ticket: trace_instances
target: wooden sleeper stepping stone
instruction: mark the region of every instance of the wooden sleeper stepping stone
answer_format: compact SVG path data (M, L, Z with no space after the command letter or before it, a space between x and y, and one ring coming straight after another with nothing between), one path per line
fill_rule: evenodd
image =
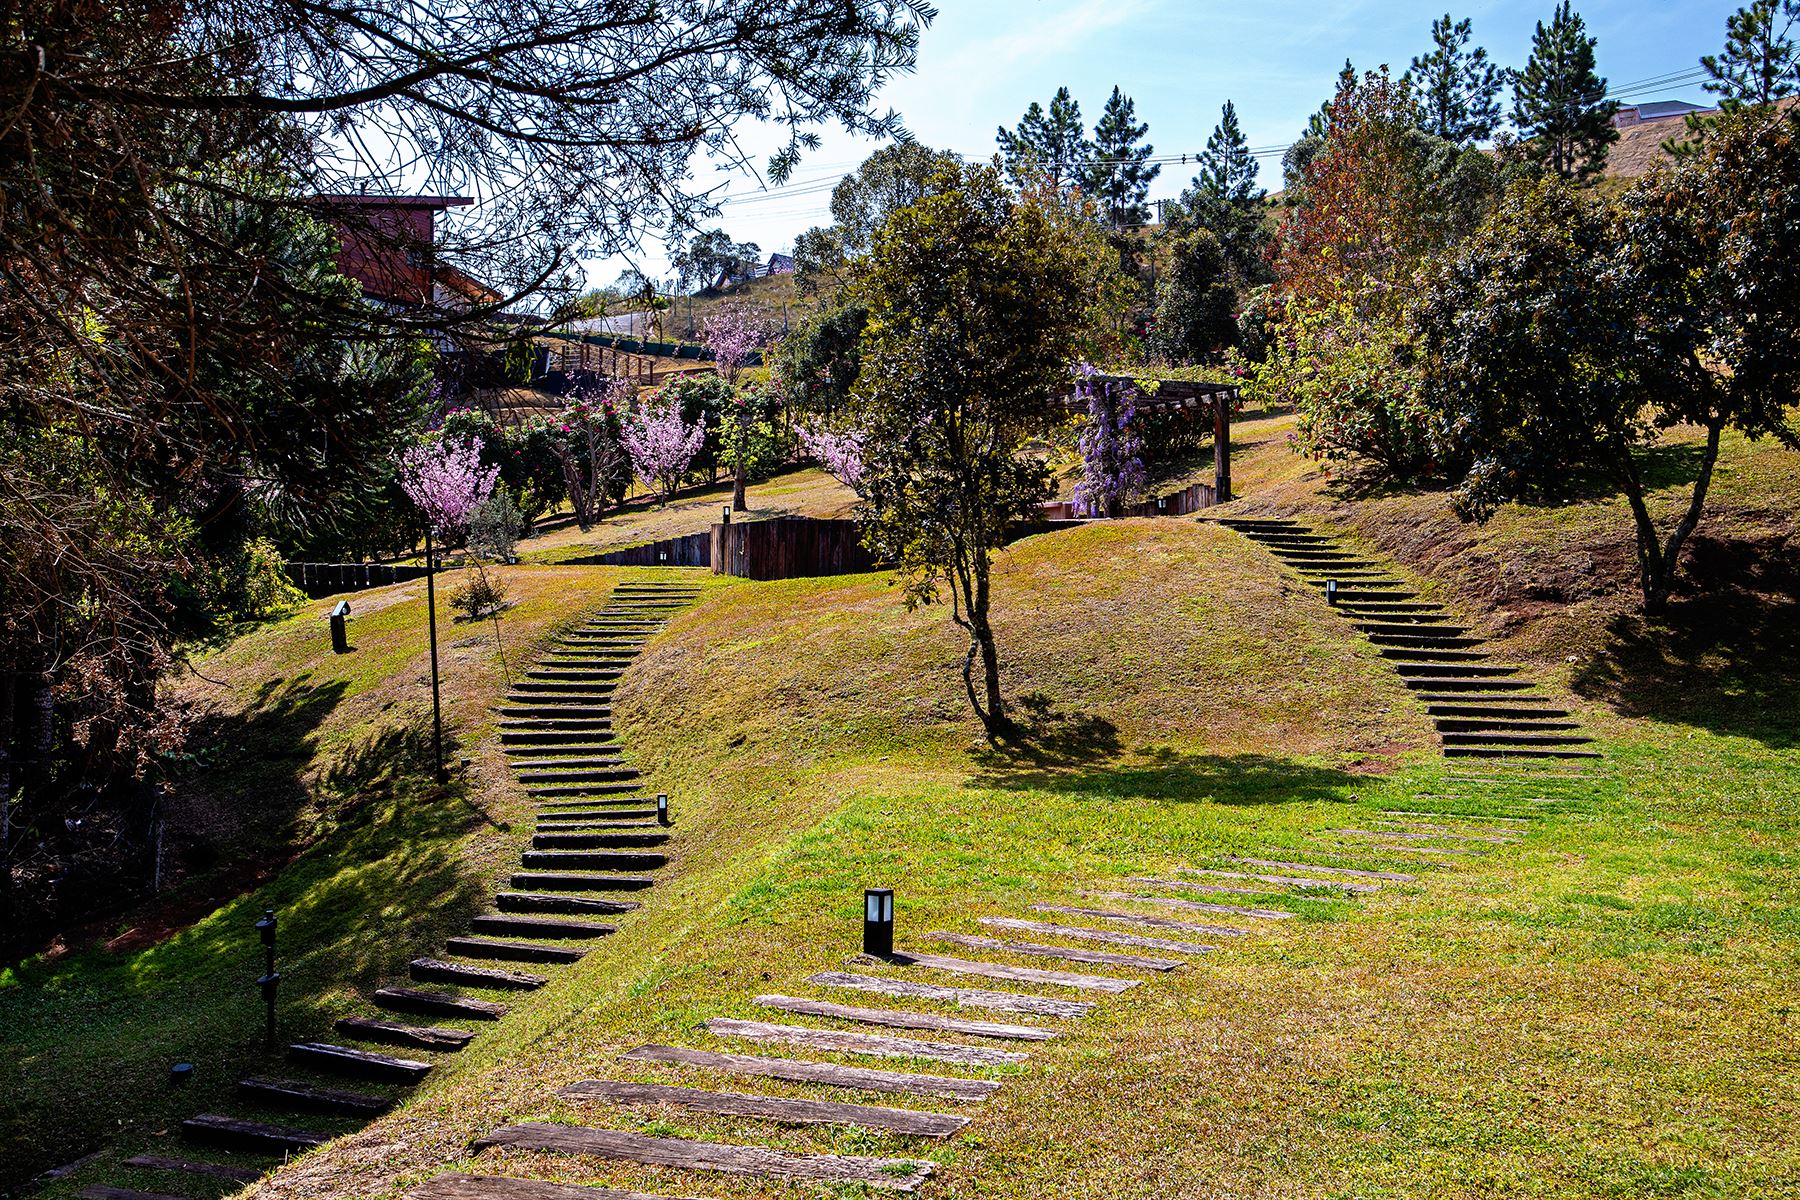
M475 1036L473 1031L443 1027L411 1025L368 1018L351 1016L337 1019L334 1026L338 1032L357 1039L418 1049L446 1052L461 1050Z
M430 1063L360 1050L328 1043L296 1043L288 1047L289 1059L320 1071L411 1085L419 1082L433 1069Z
M318 1148L330 1140L330 1135L314 1131L245 1120L214 1114L200 1114L182 1121L181 1130L184 1137L217 1145L273 1153L299 1153Z
M519 872L512 875L510 881L513 887L523 889L540 889L548 891L636 891L651 888L655 882L653 877L556 872Z
M548 963L574 963L586 955L585 949L467 937L454 937L446 941L446 952L468 957L510 961Z
M1182 872L1258 881L1293 888L1329 888L1354 893L1373 893L1379 890L1379 886L1342 881L1271 874L1239 872L1219 869L1195 868L1180 868Z
M77 1195L83 1200L188 1200L188 1198L164 1193L159 1193L108 1185L87 1185Z
M597 922L575 921L522 916L481 915L472 919L471 924L477 933L555 938L588 939L602 937L616 932L616 926Z
M408 1190L405 1194L410 1200L684 1200L678 1197L666 1197L606 1187L563 1184L533 1179L460 1173L448 1173L428 1180Z
M1134 924L1231 937L1247 936L1247 931L1226 926L1189 922L1163 917L1076 906L1040 903L1032 906L1035 911L1060 913Z
M641 908L640 902L587 897L521 892L502 892L495 895L496 906L504 912L535 912L621 914Z
M631 1162L684 1170L703 1170L743 1176L771 1176L861 1184L878 1189L912 1193L931 1173L934 1165L926 1161L823 1154L797 1154L735 1144L652 1136L627 1131L543 1123L524 1123L499 1129L473 1143L479 1149L502 1147Z
M532 844L537 849L576 848L616 848L649 847L665 844L671 839L667 832L541 831L534 834Z
M1281 895L1274 885L1263 887L1236 886L1202 883L1193 881L1173 880L1154 877L1133 876L1127 877L1126 882L1144 886L1206 894L1262 896Z
M1520 839L1516 836L1489 835L1452 832L1444 828L1428 831L1410 831L1402 829L1382 830L1368 830L1344 828L1332 830L1333 834L1374 838L1382 837L1408 839L1473 841L1494 844L1514 844Z
M176 1172L227 1181L240 1184L252 1182L261 1178L264 1172L254 1168L207 1162L197 1162L183 1159L150 1154L141 1154L124 1160L124 1166L142 1169Z
M970 1046L837 1030L828 1030L725 1018L712 1018L705 1023L707 1030L715 1035L757 1041L775 1041L812 1049L886 1057L916 1058L973 1066L993 1066L1025 1061L1027 1054L981 1046Z
M605 1080L586 1080L562 1089L556 1095L569 1100L598 1100L626 1104L669 1105L718 1115L761 1119L787 1124L826 1125L850 1125L914 1136L941 1138L957 1132L970 1122L967 1116L837 1102L772 1097L729 1092L718 1092L675 1086Z
M1068 972L1014 966L933 954L895 951L889 960L900 965L920 967L988 978L1062 986L1084 990L1121 993L1139 985L1140 981Z
M498 1020L506 1014L507 1007L499 1003L469 998L449 993L392 986L378 989L371 997L373 1003L390 1010L429 1015L448 1015L480 1020Z
M566 868L575 867L601 870L636 871L660 868L668 863L667 855L658 853L611 852L607 851L526 851L522 857L523 866L530 868Z
M1084 1017L1094 1006L1091 1002L1071 1001L983 989L952 987L844 972L821 972L808 977L806 981L816 986L837 987L899 997L934 1000L964 1006L979 1007L1035 1015L1074 1018Z
M1022 931L1115 945L1122 945L1190 954L1203 954L1213 952L1217 947L1204 944L1145 936L1017 918L982 917L980 923L992 928Z
M304 1082L275 1078L252 1077L238 1080L237 1093L244 1100L287 1109L366 1119L382 1115L392 1107L393 1101L383 1096L345 1090L321 1087Z
M507 990L530 990L542 987L548 982L546 977L528 973L451 963L422 957L408 964L411 977L417 981L450 983Z
M879 1070L833 1063L705 1051L661 1045L646 1045L620 1055L622 1061L650 1062L712 1070L725 1073L878 1092L943 1097L972 1102L984 1101L1000 1087L1000 1081Z
M850 1006L827 1001L768 994L757 996L754 1002L759 1005L797 1014L825 1017L884 1027L926 1030L1013 1040L1044 1041L1059 1037L1057 1031L1039 1027L967 1019L914 1011Z
M1135 968L1167 972L1185 965L1183 961L1033 943L1009 941L981 936L952 933L939 931L929 936L958 945L1035 957L1055 958L1074 962Z
M1281 861L1227 856L1227 860L1238 864L1276 870L1289 870L1308 871L1328 875L1402 882L1416 882L1417 876L1403 873L1323 866Z
M1188 900L1157 896L1143 896L1130 893L1103 891L1092 893L1098 897L1130 900L1186 909L1193 911L1202 911L1265 920L1290 920L1296 915L1289 911Z

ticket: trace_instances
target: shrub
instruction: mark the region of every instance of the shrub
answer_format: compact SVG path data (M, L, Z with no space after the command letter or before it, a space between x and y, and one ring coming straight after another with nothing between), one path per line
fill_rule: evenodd
M498 612L505 602L508 592L504 584L488 576L485 571L477 570L474 578L463 585L450 591L447 598L449 604L461 619L473 622Z
M511 561L523 523L523 517L509 495L503 490L496 490L469 518L468 546L482 557L498 562Z

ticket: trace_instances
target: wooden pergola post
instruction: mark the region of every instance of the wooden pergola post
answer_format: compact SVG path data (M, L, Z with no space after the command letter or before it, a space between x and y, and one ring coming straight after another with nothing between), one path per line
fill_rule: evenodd
M1231 500L1230 457L1231 453L1229 419L1233 395L1231 390L1223 390L1215 395L1215 491L1218 504Z

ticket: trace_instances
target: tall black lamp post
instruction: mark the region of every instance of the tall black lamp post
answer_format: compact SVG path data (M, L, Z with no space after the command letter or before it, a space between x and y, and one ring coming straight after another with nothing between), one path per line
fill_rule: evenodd
M428 515L425 524L425 551L433 716L434 772L436 780L440 785L448 781L444 762L438 651L435 621L435 596L434 583L435 563L431 532L431 522Z

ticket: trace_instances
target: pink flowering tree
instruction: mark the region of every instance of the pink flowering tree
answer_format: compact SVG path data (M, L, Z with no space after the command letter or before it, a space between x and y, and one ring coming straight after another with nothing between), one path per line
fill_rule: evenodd
M623 493L623 484L628 480L633 461L622 441L625 408L636 387L628 380L610 380L602 386L577 390L569 407L552 422L552 450L561 465L566 489L577 524L585 532L601 518L610 500Z
M705 421L684 422L678 403L664 402L643 406L626 418L621 429L620 440L639 476L655 484L667 498L672 498L690 464L701 448L705 437Z
M864 468L864 437L861 431L852 429L837 433L822 425L810 426L797 426L795 432L802 446L825 470L854 491L858 491Z
M424 515L429 528L444 537L451 537L465 529L471 515L492 493L500 468L481 464L484 442L477 437L464 440L442 438L418 442L402 453L399 465L399 480L403 490Z
M758 314L745 305L725 305L705 323L704 344L713 353L716 373L734 391L729 410L732 414L735 464L732 509L741 512L747 508L747 462L750 456L748 447L755 417L747 398L738 390L737 382L739 374L753 352L768 340L769 330Z

